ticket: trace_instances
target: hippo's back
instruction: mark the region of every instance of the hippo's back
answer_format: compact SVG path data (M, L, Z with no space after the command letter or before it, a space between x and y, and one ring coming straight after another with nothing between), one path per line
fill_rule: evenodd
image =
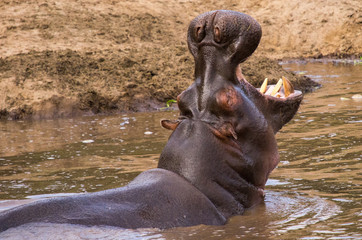
M176 174L166 170L160 169L153 169L142 173L127 186L120 188L87 194L82 194L74 196L57 198L36 202L18 207L7 211L0 214L0 230L3 231L9 228L32 222L66 223L88 225L104 225L121 227L126 228L145 228L149 227L166 228L181 226L188 226L201 224L216 225L224 224L225 220L209 199L187 181Z

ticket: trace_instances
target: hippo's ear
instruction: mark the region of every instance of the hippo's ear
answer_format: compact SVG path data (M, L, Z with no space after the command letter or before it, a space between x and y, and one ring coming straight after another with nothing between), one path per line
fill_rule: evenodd
M236 141L237 139L238 138L234 128L230 122L225 122L217 126L211 127L211 130L216 137L223 139L230 137L234 138Z
M168 120L164 119L162 120L161 121L161 126L166 129L171 130L175 130L178 125L179 125L180 121L178 120Z

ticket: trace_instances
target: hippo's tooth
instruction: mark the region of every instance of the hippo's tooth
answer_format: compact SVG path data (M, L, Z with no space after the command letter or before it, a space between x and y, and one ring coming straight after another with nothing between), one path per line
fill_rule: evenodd
M291 83L288 79L283 76L282 75L283 85L284 89L285 97L287 97L291 94L294 93L294 89Z
M282 79L280 79L273 89L273 90L270 95L273 96L280 90L283 82Z
M260 88L260 92L264 94L266 92L267 88L268 78L265 78L264 82L263 83Z

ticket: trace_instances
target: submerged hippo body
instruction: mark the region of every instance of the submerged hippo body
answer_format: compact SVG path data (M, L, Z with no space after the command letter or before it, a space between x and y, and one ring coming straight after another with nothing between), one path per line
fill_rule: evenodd
M261 36L261 29L258 23L249 16L238 12L221 10L208 12L197 17L191 22L188 32L188 46L195 60L195 82L177 98L181 116L176 120L161 120L162 126L173 131L160 157L158 168L144 172L125 187L94 193L84 194L41 201L15 208L0 214L0 230L3 231L9 228L32 222L70 223L88 225L108 225L129 228L154 227L165 228L203 224L214 225L224 224L230 216L240 214L246 209L263 201L265 184L270 173L279 162L275 133L294 116L302 99L301 92L293 90L287 80L281 88L263 86L260 91L249 84L243 77L238 65L253 53L259 43Z

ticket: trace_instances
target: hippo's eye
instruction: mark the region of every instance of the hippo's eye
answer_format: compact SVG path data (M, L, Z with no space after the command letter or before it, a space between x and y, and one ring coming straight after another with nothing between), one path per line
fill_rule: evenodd
M195 28L195 39L198 41L196 42L201 42L205 36L205 33L204 26L199 26Z
M220 27L214 27L214 41L218 43L222 42L221 41L221 32L219 28Z
M223 89L216 93L216 101L218 105L221 109L225 111L232 112L239 107L241 103L241 99L239 95L236 90L232 87L227 87Z

